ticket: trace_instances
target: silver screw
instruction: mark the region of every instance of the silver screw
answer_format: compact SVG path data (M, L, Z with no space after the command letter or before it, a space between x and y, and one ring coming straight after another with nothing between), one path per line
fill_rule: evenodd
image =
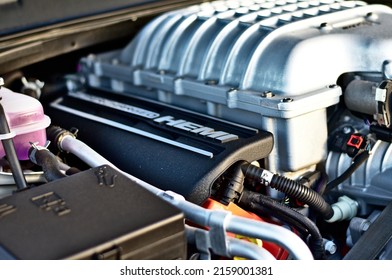
M264 91L261 96L267 98L271 98L275 95L271 92L273 91Z
M337 248L336 244L332 241L327 241L324 246L325 251L332 255L332 254L336 253L337 249Z
M346 134L350 134L352 131L350 127L347 126L343 128L343 133Z

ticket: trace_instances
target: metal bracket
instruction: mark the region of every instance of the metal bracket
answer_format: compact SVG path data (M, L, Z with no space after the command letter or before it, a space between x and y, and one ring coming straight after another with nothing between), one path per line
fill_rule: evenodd
M228 238L226 231L226 225L231 214L230 212L224 211L214 211L210 218L210 222L211 227L209 231L200 229L187 227L188 231L191 230L193 231L192 238L192 243L194 243L199 251L201 255L200 256L201 259L211 259L211 252L217 255L227 257L231 257L231 254L229 253Z

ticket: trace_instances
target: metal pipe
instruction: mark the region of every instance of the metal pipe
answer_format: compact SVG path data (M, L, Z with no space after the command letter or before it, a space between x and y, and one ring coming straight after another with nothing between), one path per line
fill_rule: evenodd
M42 171L38 171L40 172L34 172L24 173L25 178L28 183L45 183L47 182ZM0 186L5 185L14 185L15 183L12 173L6 172L0 172Z
M294 259L299 259L308 260L313 259L311 252L307 246L297 235L285 228L275 225L256 221L240 217L235 217L230 215L232 213L225 211L216 211L205 209L199 206L185 200L183 196L170 191L163 191L126 173L121 171L125 175L132 180L140 184L155 194L161 197L184 212L186 218L202 226L213 226L222 216L223 212L230 217L225 216L224 225L228 231L250 237L258 238L263 240L275 242L283 247L291 254ZM64 136L60 144L62 149L72 153L91 166L94 167L107 164L113 167L117 170L119 169L84 143L72 137Z
M229 245L228 243L229 251L230 255L235 256L241 257L252 260L276 260L276 258L268 251L265 248L259 247L255 244L242 240L230 237L229 238Z
M313 258L312 254L309 249L303 241L296 235L292 232L283 227L272 224L259 222L252 220L234 216L232 216L229 224L228 222L227 229L230 232L234 232L246 236L252 237L259 238L265 241L269 241L277 244L283 247L291 254L294 259L307 260L312 260Z
M251 260L276 260L276 258L268 251L264 248L250 242L242 240L232 237L227 237L227 254L230 257L240 257L245 258ZM189 244L195 245L199 251L201 259L210 259L210 249L213 251L214 248L210 248L210 242L211 236L209 236L209 232L210 231L186 225L185 229L186 229L187 240Z
M22 190L28 187L20 164L17 156L14 144L12 137L3 138L1 141L3 145L5 153L7 157L13 176L18 190ZM4 109L0 102L0 134L4 136L10 134L10 129L6 117Z
M377 110L376 99L375 101L376 90L378 86L378 83L362 80L354 80L348 84L344 93L344 100L346 105L350 110L367 114L371 115L376 114Z

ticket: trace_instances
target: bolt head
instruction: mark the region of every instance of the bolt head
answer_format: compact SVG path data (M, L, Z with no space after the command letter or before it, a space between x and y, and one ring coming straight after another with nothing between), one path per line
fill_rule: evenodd
M343 133L346 134L350 134L352 131L351 127L350 127L347 126L343 128Z
M206 80L206 85L217 85L218 83L218 81L214 80L208 80L207 82Z
M335 243L331 241L327 241L325 244L324 249L325 247L325 251L332 255L333 254L335 254L337 250L337 247Z
M273 91L264 91L261 96L267 98L271 98L275 95L271 92Z
M281 102L288 103L295 101L291 98L283 98L281 101Z

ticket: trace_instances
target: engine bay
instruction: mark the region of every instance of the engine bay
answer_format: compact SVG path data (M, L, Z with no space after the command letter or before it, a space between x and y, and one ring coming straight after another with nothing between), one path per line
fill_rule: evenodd
M383 4L370 4L360 1L323 0L232 0L183 5L140 20L133 33L122 38L56 55L2 73L0 93L1 180L0 189L0 259L249 259L392 260L392 122L391 118L392 98L392 9ZM73 246L63 246L62 239L74 240ZM55 245L37 250L45 241Z

